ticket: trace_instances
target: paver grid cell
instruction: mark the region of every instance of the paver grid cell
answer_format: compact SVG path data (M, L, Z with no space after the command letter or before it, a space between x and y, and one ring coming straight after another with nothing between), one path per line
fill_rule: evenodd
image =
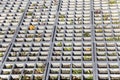
M120 17L119 19L120 13L119 15L120 11L119 13L120 4L116 4L119 3L120 3L120 1L118 0L113 0L113 3L112 0L108 0L102 1L94 0L94 12L93 10L94 14L94 20L95 36L95 41L119 41L119 34L120 36L119 32L120 28L119 30L119 25Z
M92 35L91 30L92 32L91 23L91 7L90 5L91 1L87 0L86 1L80 0L61 0L61 3L59 8L57 21L55 31L52 47L51 55L50 56L48 72L46 80L90 80L88 79L92 80L94 77L94 67L92 50L93 46L91 41L92 37Z
M0 74L0 76L2 80L39 80L37 79L41 80L45 80L45 75L47 68L47 63L43 61L44 62L39 61L35 61L33 62L5 62L2 67L4 68L0 71L1 76Z
M96 47L95 51L96 49L96 55L95 60L96 58L95 62L96 60L96 74L97 80L105 80L103 79L112 80L119 80L120 78L119 74L120 75L119 71L120 69L119 65L120 66L119 60L120 50L119 52L120 48L119 50L120 42L110 42L104 41L106 42L96 42L95 47Z
M23 12L24 11L26 7L28 2L26 1L28 0L19 0L17 2L13 0L14 1L10 1L2 0L4 1L0 1L0 7L1 5L0 10L0 63L1 63L3 62L8 50L9 50L12 40L16 32L17 27L18 27L20 22L22 18ZM23 1L25 2L23 3L22 1Z
M47 61L49 57L50 49L52 43L52 39L54 27L54 22L55 22L58 5L57 4L59 3L52 1L54 0L45 0L47 1L40 0L42 1L36 0L30 0L32 1L28 1L28 5L26 10L24 12L26 13L24 13L22 21L21 21L19 26L14 37L13 42L5 59L1 69L1 76L0 76L2 79L6 79L11 80L11 79L16 80L27 80L25 79L34 80L40 79L38 80L45 80L46 76L47 67L48 63ZM8 69L5 69L7 65ZM16 77L14 76L15 74L16 76ZM12 64L9 64L10 63Z
M61 5L60 5L58 13L60 13L58 15L58 19L57 24L62 25L70 25L74 24L76 25L79 24L77 25L82 24L91 24L91 17L90 19L91 15L91 7L90 3L92 3L88 0L84 1L85 0L61 0Z
M119 13L120 3L119 5L120 1L118 0L106 0L102 1L104 0L98 1L100 0L94 0L93 3L94 20L93 22L94 26L94 38L95 36L94 41L96 42L94 42L95 61L96 73L95 71L96 76L96 80L119 80L120 78L119 74L120 76L119 69L120 71L119 65L120 67L119 58L119 36L120 38L119 32L120 28L119 30L119 23L120 19L119 15L120 11Z

